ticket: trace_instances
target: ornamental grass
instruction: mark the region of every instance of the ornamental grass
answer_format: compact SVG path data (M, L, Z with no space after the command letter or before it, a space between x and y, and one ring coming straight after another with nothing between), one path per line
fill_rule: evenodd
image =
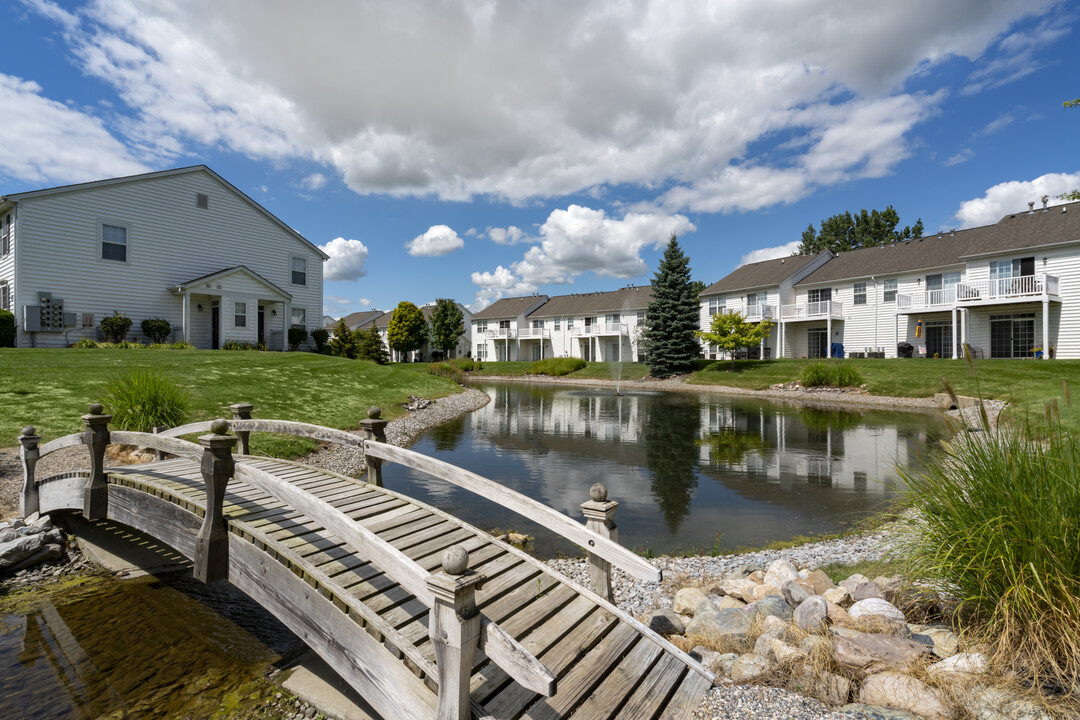
M192 403L189 391L167 375L154 368L136 367L115 376L106 387L102 402L108 413L113 416L112 427L119 430L150 432L157 426L174 427L184 424L190 415Z

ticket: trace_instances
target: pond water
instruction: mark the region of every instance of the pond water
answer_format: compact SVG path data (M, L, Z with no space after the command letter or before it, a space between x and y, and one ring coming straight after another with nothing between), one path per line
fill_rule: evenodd
M878 411L834 411L711 394L627 392L618 397L609 389L567 389L548 385L492 384L477 386L493 399L487 406L465 417L427 432L412 448L483 475L578 519L592 483L603 482L620 506L615 517L622 545L659 554L686 551L726 551L848 529L894 500L900 483L896 465L919 469L922 455L948 432L939 414ZM532 551L539 556L581 552L570 543L477 495L396 465L384 468L385 485L450 512L479 527L517 530L535 537Z

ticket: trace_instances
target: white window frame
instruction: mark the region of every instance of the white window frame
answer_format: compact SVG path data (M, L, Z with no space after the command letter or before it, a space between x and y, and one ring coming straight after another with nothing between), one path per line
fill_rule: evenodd
M12 221L14 213L9 212L6 216L0 219L0 256L6 256L10 254L12 250L13 230L13 225Z
M708 315L711 317L726 311L726 298L709 298Z
M306 319L306 307L298 307L294 306L290 307L289 328L294 328L298 327L307 330ZM301 313L301 323L294 322L297 312Z
M131 238L131 226L127 224L118 222L103 220L98 220L98 238L97 259L103 262L129 264L130 260ZM124 243L119 243L105 240L105 227L121 228L124 232ZM108 258L104 256L105 248L105 244L120 246L124 247L124 259Z
M572 317L568 317L567 320L567 329L568 331L572 331L574 326L574 318Z
M483 321L478 321L474 324L476 325L475 330L477 334L486 334L488 327L487 320L481 320Z
M561 329L561 318L556 317L553 321L554 327L552 328L556 331L560 331Z
M646 310L637 310L636 313L636 326L641 327L645 326L646 322Z
M292 255L290 258L290 267L289 271L290 275L290 284L298 286L308 286L307 280L308 278L308 258L298 255ZM304 265L303 271L299 271L294 268L296 261L301 261ZM296 272L303 272L303 282L296 282Z
M247 328L247 301L234 301L233 306L233 326L236 328Z
M6 282L0 283L0 309L11 311L11 286Z
M853 283L853 305L867 305L867 282Z
M898 279L893 278L891 279L885 279L883 289L883 302L888 303L896 302L896 298L898 293Z
M487 343L481 343L476 346L475 351L475 355L476 359L481 360L486 360L488 355L487 350Z

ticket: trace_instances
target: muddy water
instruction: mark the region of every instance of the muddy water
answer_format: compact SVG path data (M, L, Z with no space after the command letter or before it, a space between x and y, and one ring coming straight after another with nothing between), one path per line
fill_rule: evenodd
M227 584L205 586L186 575L123 581L107 578L93 578L60 583L49 590L0 596L0 718L7 720L158 719L188 718L192 720L234 717L243 710L260 706L275 690L263 677L275 666L295 657L303 648L302 643L263 609Z

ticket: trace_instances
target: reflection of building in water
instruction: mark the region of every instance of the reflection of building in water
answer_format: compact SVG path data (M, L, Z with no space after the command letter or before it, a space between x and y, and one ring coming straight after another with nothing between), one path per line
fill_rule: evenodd
M698 444L699 458L702 464L746 473L749 477L768 482L801 482L862 491L887 492L898 480L895 465L918 466L919 454L926 444L927 436L916 420L906 425L896 425L896 416L889 416L889 422L876 423L874 412L862 414L805 408L800 410L732 405L729 401L705 402L701 407L701 438Z
M615 395L611 392L600 391L562 392L553 393L548 390L537 390L533 404L520 403L520 393L527 390L520 387L499 387L486 389L493 401L472 415L474 428L484 435L500 434L534 436L539 434L567 438L580 437L612 443L637 443L641 436L642 401L648 399L637 395Z

